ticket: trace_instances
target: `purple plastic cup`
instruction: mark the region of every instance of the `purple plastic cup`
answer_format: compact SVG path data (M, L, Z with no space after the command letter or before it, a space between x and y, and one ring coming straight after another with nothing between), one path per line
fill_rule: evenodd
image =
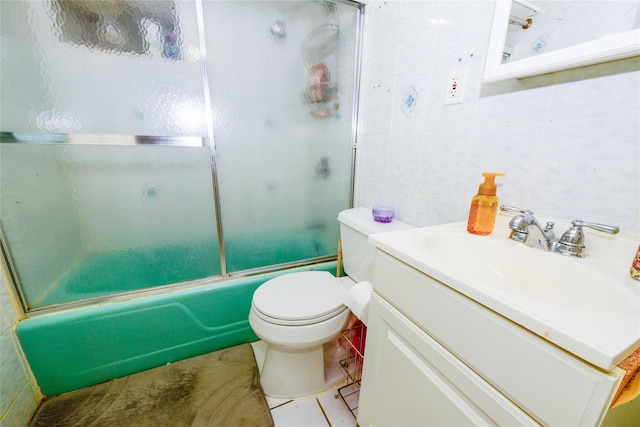
M393 208L387 207L376 207L374 206L372 210L373 217L374 221L382 223L389 223L393 220L394 216L394 212Z

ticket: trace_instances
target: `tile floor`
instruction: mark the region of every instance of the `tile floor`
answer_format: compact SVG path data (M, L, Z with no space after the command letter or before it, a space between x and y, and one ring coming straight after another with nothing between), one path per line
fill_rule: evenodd
M275 427L334 427L338 426L351 427L356 427L357 404L360 390L355 385L347 383L346 378L345 381L330 389L314 395L290 400L267 398L274 422ZM260 369L264 358L265 346L263 342L252 343L257 363ZM341 368L336 363L336 376Z

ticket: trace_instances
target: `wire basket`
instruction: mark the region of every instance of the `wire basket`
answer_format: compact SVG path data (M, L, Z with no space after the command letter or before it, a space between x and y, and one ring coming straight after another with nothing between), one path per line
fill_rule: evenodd
M366 327L362 322L358 321L352 328L342 331L342 335L348 346L348 350L347 357L340 360L340 365L352 383L360 387L362 371L362 366L364 359L364 354L366 335Z
M341 366L348 378L347 384L339 389L339 394L342 399L354 417L357 419L357 414L362 372L362 367L364 359L364 352L366 336L366 327L362 322L358 321L352 328L342 331L342 336L347 345L347 357L339 360Z

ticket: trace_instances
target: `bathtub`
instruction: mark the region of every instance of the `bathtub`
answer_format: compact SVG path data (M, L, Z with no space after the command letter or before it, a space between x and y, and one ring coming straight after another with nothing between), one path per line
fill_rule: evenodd
M99 304L52 313L41 314L19 322L16 329L19 340L42 393L46 396L56 395L198 355L257 340L248 323L248 317L253 291L265 281L284 273L312 270L335 272L336 262L329 262L274 273L264 274L170 291L166 293L139 297L125 301Z

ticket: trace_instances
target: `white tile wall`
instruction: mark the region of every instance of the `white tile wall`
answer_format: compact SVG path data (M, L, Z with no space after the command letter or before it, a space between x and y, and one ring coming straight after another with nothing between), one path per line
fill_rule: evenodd
M38 406L40 398L33 376L31 375L14 330L14 326L18 319L18 316L11 301L7 285L8 281L3 263L0 262L0 427L9 427L26 426Z
M481 81L493 10L494 1L416 1L367 1L366 31L362 85L356 197L356 205L371 207L377 199L392 200L398 218L419 226L467 220L470 201L482 180L482 171L506 172L497 193L502 203L531 209L543 219L548 216L619 225L624 234L640 237L640 57L524 79L488 84ZM462 104L444 105L447 76L450 70L462 66L468 69ZM401 110L401 96L409 84L419 93L415 114L408 118Z

